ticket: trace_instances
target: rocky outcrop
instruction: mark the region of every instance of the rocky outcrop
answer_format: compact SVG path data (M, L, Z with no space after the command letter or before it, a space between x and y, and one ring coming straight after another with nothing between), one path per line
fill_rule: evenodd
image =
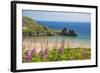
M73 36L77 36L77 35L74 30L63 28L61 32L59 33L62 35Z

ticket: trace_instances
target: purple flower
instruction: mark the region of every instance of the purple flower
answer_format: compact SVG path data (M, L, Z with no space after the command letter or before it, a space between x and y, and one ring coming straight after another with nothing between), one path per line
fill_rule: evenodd
M61 48L58 50L60 54L63 54L64 52L64 43L65 43L63 39L61 43Z
M31 53L33 54L36 53L36 49L33 48Z
M47 59L48 57L48 49L42 50L44 49L41 49L40 54L41 59Z
M45 59L49 58L48 57L48 49L45 49L44 56Z
M57 51L61 54L65 53L64 52L64 48L61 48Z
M45 54L48 54L48 49L45 49Z
M32 55L30 51L28 49L26 52L26 61L29 62L32 60Z
M44 50L42 48L41 51L39 53L41 58L45 57L44 56Z

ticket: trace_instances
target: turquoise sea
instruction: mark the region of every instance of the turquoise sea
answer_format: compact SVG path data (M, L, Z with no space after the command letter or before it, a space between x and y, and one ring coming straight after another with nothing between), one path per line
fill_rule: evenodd
M56 30L60 30L64 28L71 29L75 31L78 36L65 36L61 35L53 36L39 36L25 37L24 40L25 38L27 42L27 38L28 40L32 40L34 37L36 41L39 42L48 40L49 43L53 45L56 40L57 40L57 41L60 45L60 43L63 39L65 42L65 44L69 44L71 48L72 46L76 47L80 47L82 46L86 47L90 47L91 45L91 23L86 22L88 23L84 22L55 22L41 21L36 21L39 25L43 25L47 27L48 28Z
M52 21L54 22L46 21L37 21L37 23L40 23L38 24L43 25L51 29L60 30L64 28L71 29L75 31L76 32L78 36L61 36L63 35L57 36L49 36L48 40L49 38L49 41L53 41L55 39L59 40L63 40L63 39L67 42L72 43L76 43L85 44L89 46L90 46L91 38L91 23L87 22L56 22Z

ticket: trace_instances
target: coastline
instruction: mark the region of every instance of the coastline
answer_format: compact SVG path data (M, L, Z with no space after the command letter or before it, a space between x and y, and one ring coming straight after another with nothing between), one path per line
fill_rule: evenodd
M23 41L23 49L26 50L32 50L34 47L37 51L38 52L42 49L50 48L48 49L57 48L57 49L61 48L61 42L59 42L55 43L54 41L50 42L48 42L48 45L46 41L38 41L34 43L34 42L27 41ZM64 48L91 48L90 44L88 43L82 43L76 42L78 43L74 42L65 42L64 44Z

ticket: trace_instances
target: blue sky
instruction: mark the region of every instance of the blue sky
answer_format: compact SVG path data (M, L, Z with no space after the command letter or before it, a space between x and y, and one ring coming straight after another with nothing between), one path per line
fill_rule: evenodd
M27 16L37 21L54 21L59 22L57 21L62 22L90 22L91 20L91 14L89 13L82 13L68 12L62 12L48 11L43 11L29 10L23 10L23 16Z

